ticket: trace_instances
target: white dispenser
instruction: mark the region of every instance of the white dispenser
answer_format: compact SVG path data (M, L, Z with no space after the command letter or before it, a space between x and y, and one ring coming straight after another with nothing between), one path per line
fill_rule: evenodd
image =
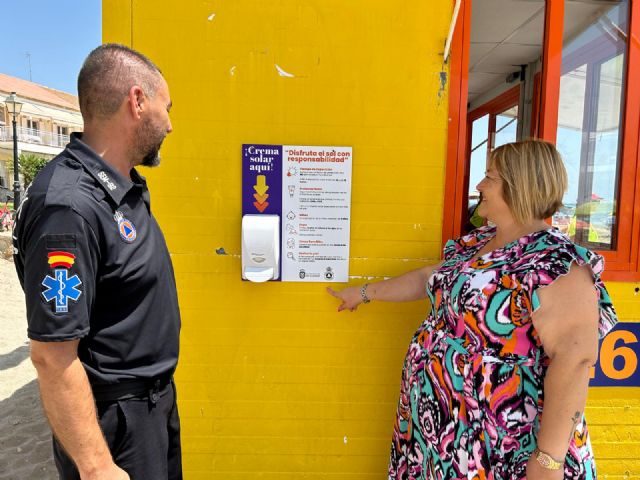
M278 215L252 215L243 215L242 224L242 278L254 282L262 282L279 279L280 261L280 219Z

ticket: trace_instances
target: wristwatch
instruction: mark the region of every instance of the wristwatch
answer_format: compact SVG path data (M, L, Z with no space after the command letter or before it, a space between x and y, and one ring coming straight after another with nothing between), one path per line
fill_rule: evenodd
M363 284L360 290L361 297L363 301L364 304L367 304L371 302L371 299L367 296L366 291L369 284Z
M535 448L533 454L539 464L544 468L550 470L559 470L563 468L564 464L556 460L552 457L546 453L542 452L539 448Z

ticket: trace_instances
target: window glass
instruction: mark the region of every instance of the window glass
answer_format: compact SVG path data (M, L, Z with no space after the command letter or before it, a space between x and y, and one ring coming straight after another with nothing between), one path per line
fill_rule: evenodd
M518 105L511 108L497 115L496 116L496 129L494 143L494 148L496 148L507 143L515 142L517 138Z
M619 176L622 108L626 58L626 46L628 11L628 1L602 1L578 2L566 0L563 57L563 68L560 85L557 145L567 168L569 187L563 200L564 206L553 218L553 224L567 233L577 243L601 250L616 249L616 219Z
M488 139L489 123L489 115L487 114L473 121L471 129L470 169L469 174L468 203L468 210L470 214L477 204L479 199L479 194L476 189L476 185L481 181L485 174L486 169L487 153L489 145Z

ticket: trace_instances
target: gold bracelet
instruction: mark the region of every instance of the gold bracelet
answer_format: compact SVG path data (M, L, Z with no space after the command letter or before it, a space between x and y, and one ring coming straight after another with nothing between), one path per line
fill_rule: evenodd
M550 470L559 470L563 468L564 464L563 462L559 462L552 457L548 454L542 451L536 447L533 453L538 463L544 468Z

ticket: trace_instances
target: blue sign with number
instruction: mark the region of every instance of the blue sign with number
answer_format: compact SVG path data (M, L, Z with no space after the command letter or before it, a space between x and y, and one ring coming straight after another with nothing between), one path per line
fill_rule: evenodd
M640 370L637 365L640 357L640 323L618 323L600 342L598 360L594 369L595 374L590 381L590 387L640 387Z

